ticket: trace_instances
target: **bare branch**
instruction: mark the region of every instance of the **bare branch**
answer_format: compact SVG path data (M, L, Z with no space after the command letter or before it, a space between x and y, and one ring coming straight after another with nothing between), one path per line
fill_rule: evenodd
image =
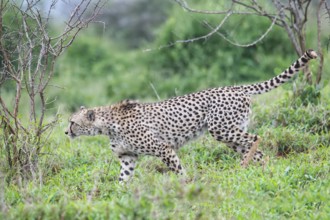
M303 23L304 25L307 21L308 9L311 2L311 0L308 0L307 3L306 8L305 6L305 11ZM324 2L323 0L323 2L322 5Z
M287 33L292 44L293 44L296 51L298 55L302 55L302 50L296 38L294 33L290 27L290 26L285 20L285 16L283 4L278 0L272 0L277 9L279 13L280 18L282 19L282 23Z
M329 6L327 1L323 2L325 3L325 9L328 15L329 20L330 18L330 4Z
M199 10L193 9L189 7L186 1L182 0L175 0L181 7L190 12L196 13L209 14L226 14L226 16L223 20L217 27L213 27L205 21L203 23L212 30L211 32L206 35L190 39L184 40L178 40L170 44L160 47L159 49L172 46L177 43L190 43L199 40L206 39L215 33L220 36L227 41L232 44L239 47L249 47L254 45L258 43L264 39L272 29L275 24L282 25L281 23L277 23L279 19L279 15L273 15L263 10L263 8L254 0L253 1L253 5L249 5L245 3L238 0L232 0L231 6L228 10L220 11L211 11ZM225 35L218 31L229 16L236 13L237 14L245 13L243 14L252 14L260 16L264 16L270 18L272 22L268 29L257 39L250 43L246 44L241 44L229 39ZM237 12L233 11L234 4L240 5L253 11L254 12ZM147 49L143 51L149 51L152 49Z
M14 118L14 116L8 108L5 103L1 96L0 97L0 103L5 114L5 118L8 120L9 123L10 120L9 115L12 118ZM27 129L26 131L26 129L22 124L18 118L17 120L17 124L19 125L20 129L21 129L27 134L29 133Z
M10 60L10 57L6 49L6 45L4 43L4 36L3 32L4 28L3 23L2 16L0 16L0 50L2 54L3 58L4 72L4 74L7 74L7 72L9 76L17 82L19 82L19 80L16 76L16 72ZM1 1L0 9L1 13L5 10L9 1L5 3L3 2L5 1Z
M318 28L317 35L318 51L318 55L320 59L320 61L318 67L317 77L316 80L316 84L319 84L321 80L322 76L323 66L324 59L322 50L321 39L322 28L321 27L321 9L324 4L325 1L324 0L320 0L319 5L318 3L317 14L317 30Z
M269 12L267 12L262 8L263 7L256 2L258 1L252 0L253 4L251 5L248 4L240 1L238 0L232 0L235 4L243 6L243 7L251 10L255 12L254 13L250 13L256 15L269 18L272 22L277 16L276 21L277 19L276 23L274 24L281 26L281 23L277 22L279 20L280 20L277 15Z
M193 13L206 14L227 14L230 10L232 14L249 15L261 15L264 13L259 13L261 12L252 7L249 7L245 4L241 2L236 0L232 0L231 7L230 5L229 9L221 11L220 11L200 10L191 8L186 1L182 0L173 0L176 2L184 9L189 12ZM246 6L246 8L252 9L252 11L239 11L233 10L234 6L235 3L240 4ZM270 13L268 17L272 17Z
M18 114L19 106L21 95L22 88L21 79L20 80L17 84L16 82L16 94L15 98L13 114L13 118L15 122L16 127L16 131L17 133L19 128L18 123L19 123L18 120Z
M79 11L81 7L86 1L87 0L82 0L75 8L73 12L72 12L64 30L63 33L56 37L54 37L50 40L57 40L57 41L53 46L53 48L57 48L57 56L61 54L66 48L70 46L75 39L78 34L82 29L87 27L89 23L93 21L97 16L104 5L106 3L101 0L98 0L95 4L94 8L93 9L93 13L89 16L91 17L86 18L83 20L81 19L83 15L84 15L86 11L85 8L79 15ZM89 5L92 1L93 0L88 0L86 5ZM79 17L75 20L74 19L75 17ZM64 42L69 41L66 43Z
M227 14L230 10L231 12L231 10L233 6L233 4L230 6L228 10L220 11L216 11L202 10L198 10L190 8L188 4L185 0L175 0L175 2L177 2L181 7L190 12L196 13L207 14Z
M190 43L201 40L205 40L210 37L218 31L224 24L227 20L232 14L232 13L233 12L229 11L216 28L215 27L212 31L205 35L194 38L189 39L185 40L177 40L174 42L170 43L166 45L161 46L157 49L161 49L173 46L176 44L183 43ZM154 50L152 49L145 49L144 52L148 52Z
M328 16L328 20L330 20L330 4L329 6L327 1L325 1L324 5L325 3L325 9ZM330 40L330 36L329 36L327 44L327 50L329 50Z
M231 44L238 47L248 47L256 45L258 43L264 39L272 29L274 26L277 20L277 17L275 17L275 18L267 30L258 38L252 42L250 43L245 44L241 44L231 40L225 36L225 35L220 32L215 33ZM214 29L211 25L206 22L204 22L209 28Z
M6 126L6 129L8 126L9 132L13 135L17 134L16 133L14 129L10 124L9 121L10 121L8 117L7 109L2 110L4 111L4 115L1 114L0 117L1 115L1 122L0 126L1 125L5 124L3 125ZM0 101L2 105L2 101L0 96Z

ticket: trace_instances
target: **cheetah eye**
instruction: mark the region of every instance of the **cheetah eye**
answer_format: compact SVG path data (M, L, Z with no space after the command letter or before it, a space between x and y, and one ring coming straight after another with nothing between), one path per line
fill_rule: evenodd
M81 125L73 121L70 121L70 127L71 127L75 125L80 126L78 127L83 127Z

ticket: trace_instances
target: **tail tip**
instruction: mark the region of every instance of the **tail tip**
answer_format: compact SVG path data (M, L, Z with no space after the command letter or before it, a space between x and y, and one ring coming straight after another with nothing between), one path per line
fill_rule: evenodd
M306 51L307 56L311 58L312 59L316 59L318 56L316 52L312 49L310 49Z

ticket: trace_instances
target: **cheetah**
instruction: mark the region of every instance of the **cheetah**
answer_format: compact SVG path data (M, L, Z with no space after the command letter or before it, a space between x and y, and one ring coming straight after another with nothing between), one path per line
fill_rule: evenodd
M109 135L111 151L119 158L121 167L120 171L119 182L124 183L132 177L138 157L142 155L151 155L159 158L173 171L178 174L186 174L176 153L178 149L190 140L196 138L207 131L218 141L224 143L229 147L242 155L242 163L243 167L250 160L262 162L263 153L257 149L260 137L247 132L247 127L251 110L251 95L265 93L288 81L312 59L317 58L317 53L312 50L308 50L288 68L277 76L267 81L250 85L232 86L209 89L181 96L174 97L163 101L152 103L143 103L127 100L108 106L89 108L83 107L71 116L65 134L72 138L83 135Z

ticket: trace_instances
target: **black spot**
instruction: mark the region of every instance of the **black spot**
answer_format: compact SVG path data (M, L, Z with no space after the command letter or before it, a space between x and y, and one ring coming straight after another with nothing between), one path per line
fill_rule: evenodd
M130 172L127 170L126 170L123 172L127 175L130 175Z
M299 61L297 61L294 67L297 68L301 67L300 66L300 65Z
M260 90L263 90L264 89L262 85L259 84L258 86Z
M293 72L294 71L290 68L292 67L289 67L289 73L292 74Z
M302 62L307 63L309 61L305 58L303 57L301 58Z

